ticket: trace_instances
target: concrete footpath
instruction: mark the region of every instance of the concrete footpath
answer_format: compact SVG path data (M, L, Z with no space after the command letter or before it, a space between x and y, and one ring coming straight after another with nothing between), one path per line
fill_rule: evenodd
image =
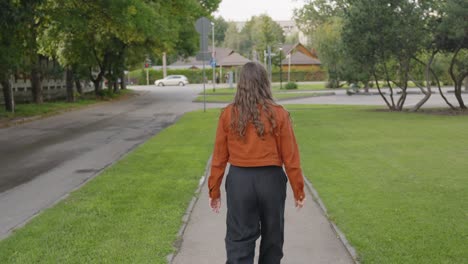
M284 256L281 264L331 264L354 263L352 258L327 219L319 206L313 198L306 186L307 201L305 207L298 211L294 206L292 191L288 183L285 218L285 233ZM171 263L178 264L218 264L225 263L226 257L224 244L226 212L224 181L222 187L222 208L219 214L213 213L208 204L208 195L207 180L205 179L199 198L194 206L181 241L180 247ZM258 260L258 253L260 238L257 242L257 246L255 264Z

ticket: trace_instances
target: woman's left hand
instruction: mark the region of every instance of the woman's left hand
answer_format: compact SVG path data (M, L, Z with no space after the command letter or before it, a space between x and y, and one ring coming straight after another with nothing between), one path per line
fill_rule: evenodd
M209 201L210 207L211 207L213 212L218 213L219 213L221 205L221 198L218 198L214 199L210 198Z

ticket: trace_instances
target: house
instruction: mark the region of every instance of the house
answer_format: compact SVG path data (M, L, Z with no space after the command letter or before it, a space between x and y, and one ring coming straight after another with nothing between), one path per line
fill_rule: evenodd
M173 63L168 66L168 68L173 69L199 69L203 68L203 61L197 60L196 57L190 57L186 59L182 58ZM234 53L235 53L234 50L227 48L215 48L215 57L217 65L224 59ZM211 68L209 61L205 61L205 67L207 68ZM207 52L211 53L212 49L213 48L209 47Z
M306 47L300 43L297 43L293 45L283 45L282 50L282 55L284 56L281 62L283 72L294 70L309 71L321 71L321 63L316 54L315 50L310 50Z
M220 81L222 82L227 79L225 77L228 71L232 71L234 75L234 79L237 75L238 67L242 66L251 61L238 53L231 49L225 48L215 48L215 55L217 71L217 76L220 76ZM203 61L196 60L196 57L190 57L186 59L181 59L169 65L168 68L173 69L203 69ZM210 62L205 61L205 68L212 69ZM208 49L211 54L211 47ZM225 73L223 76L223 69Z

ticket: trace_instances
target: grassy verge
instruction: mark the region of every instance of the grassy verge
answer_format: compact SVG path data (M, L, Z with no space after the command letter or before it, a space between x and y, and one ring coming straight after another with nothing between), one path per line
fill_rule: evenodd
M276 84L272 86L272 89L274 93L285 92L304 91L308 91L325 90L325 83L320 83L302 84L298 84L298 88L293 90L286 90L284 87L287 83L283 83L283 89L280 89L280 85ZM224 95L235 94L236 90L235 88L230 88L222 86L217 88L213 92L213 88L207 87L206 91L207 95ZM201 92L200 95L203 95L203 92Z
M211 152L215 128L220 110L211 110L204 114L197 112L187 114L176 124L163 131L113 166L79 190L74 192L66 199L32 220L27 226L15 232L12 236L0 242L0 263L166 263L166 256L173 251L173 243L181 223L181 219L204 171L207 160Z
M355 107L319 107L297 106L290 107L301 151L305 175L311 180L329 210L330 217L336 222L359 253L363 263L467 263L468 253L466 246L468 231L467 218L468 206L466 196L468 192L468 176L466 163L468 140L468 134L459 134L455 139L452 135L458 131L468 131L468 116L442 116L402 113L377 112Z
M122 90L119 94L113 94L110 96L103 97L102 99L98 99L93 95L86 95L80 98L75 102L69 103L63 100L60 101L46 102L40 105L36 104L17 104L16 106L15 113L10 113L5 111L4 107L0 108L0 121L4 120L3 121L11 119L18 118L31 117L41 115L51 115L59 112L82 107L97 103L99 102L112 100L117 99L121 97L127 96L132 93L131 89Z
M322 95L323 94L315 93L303 93L298 92L294 93L273 93L273 97L277 100L294 99L305 98L310 97L314 97ZM227 102L231 102L234 98L234 94L228 95L230 94L224 94L216 95L218 94L213 94L206 97L206 101L209 102L218 102L222 103ZM193 101L198 102L203 102L204 98L204 95L200 95Z

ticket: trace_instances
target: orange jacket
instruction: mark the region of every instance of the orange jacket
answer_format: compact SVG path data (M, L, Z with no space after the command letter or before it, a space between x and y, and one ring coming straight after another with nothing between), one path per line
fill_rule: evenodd
M271 166L271 165L284 166L296 200L302 201L305 196L304 191L304 182L300 164L300 159L299 152L296 140L290 120L288 112L280 105L271 105L277 125L277 131L273 134L270 133L271 124L263 113L261 119L264 125L264 135L263 139L258 136L254 125L250 122L247 127L244 139L240 139L230 128L232 103L221 112L218 124L211 166L210 176L208 180L209 194L211 198L220 198L220 188L227 162L235 166L246 167Z

